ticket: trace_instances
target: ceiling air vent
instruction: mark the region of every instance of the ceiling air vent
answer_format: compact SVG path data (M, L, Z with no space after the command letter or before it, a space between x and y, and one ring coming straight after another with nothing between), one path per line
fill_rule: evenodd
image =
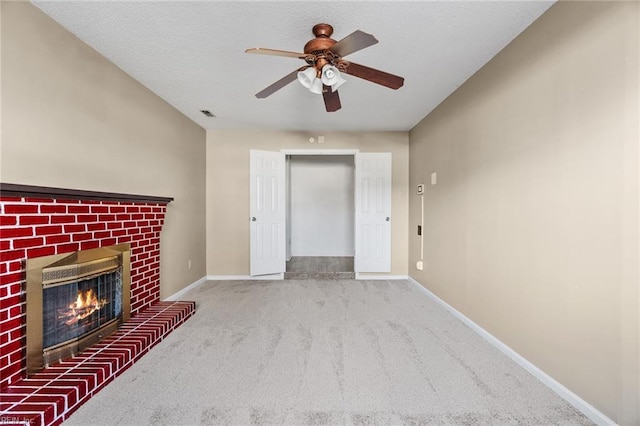
M215 115L208 110L200 110L201 113L208 117L215 118Z

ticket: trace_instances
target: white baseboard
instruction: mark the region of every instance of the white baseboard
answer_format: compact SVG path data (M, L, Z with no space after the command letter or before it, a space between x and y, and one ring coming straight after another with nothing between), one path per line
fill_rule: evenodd
M209 275L205 278L210 281L231 280L284 280L284 273L278 273L276 274L260 275L256 276L244 275Z
M361 273L355 272L355 279L360 280L407 280L409 277L406 275L378 275L374 274L368 275L365 273Z
M243 275L208 275L205 279L209 281L232 280L284 280L284 273L279 273L277 274L261 275L257 276ZM355 275L356 279L367 280L406 280L410 277L406 275L377 275L375 274L369 275L357 273Z
M453 315L495 347L518 364L569 403L598 425L607 426L616 425L616 423L594 407L547 374L487 331L423 286L417 281L411 277L408 277L408 281L413 284L428 297L442 306Z
M162 300L167 301L176 301L178 300L185 294L189 291L197 287L207 281L207 277L202 277L196 281L181 290L180 290L172 295Z

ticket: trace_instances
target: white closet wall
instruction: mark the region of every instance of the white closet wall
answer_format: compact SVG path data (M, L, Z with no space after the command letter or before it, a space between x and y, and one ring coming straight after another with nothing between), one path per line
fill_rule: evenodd
M330 156L326 155L310 156L300 156L291 156L290 185L291 214L289 218L291 229L291 255L296 256L354 256L354 163L353 156Z

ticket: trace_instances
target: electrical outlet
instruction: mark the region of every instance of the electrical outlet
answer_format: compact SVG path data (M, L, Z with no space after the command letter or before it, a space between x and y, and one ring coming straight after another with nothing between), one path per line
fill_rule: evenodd
M421 260L416 262L416 269L419 270L423 270L423 261Z
M190 260L188 260L188 269L192 269L192 261Z

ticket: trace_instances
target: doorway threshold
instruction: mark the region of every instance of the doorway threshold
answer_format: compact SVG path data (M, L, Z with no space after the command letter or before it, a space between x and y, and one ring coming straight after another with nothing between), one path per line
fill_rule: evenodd
M336 279L355 279L354 264L354 258L349 256L294 256L287 262L286 266L285 279L321 279L325 280Z

